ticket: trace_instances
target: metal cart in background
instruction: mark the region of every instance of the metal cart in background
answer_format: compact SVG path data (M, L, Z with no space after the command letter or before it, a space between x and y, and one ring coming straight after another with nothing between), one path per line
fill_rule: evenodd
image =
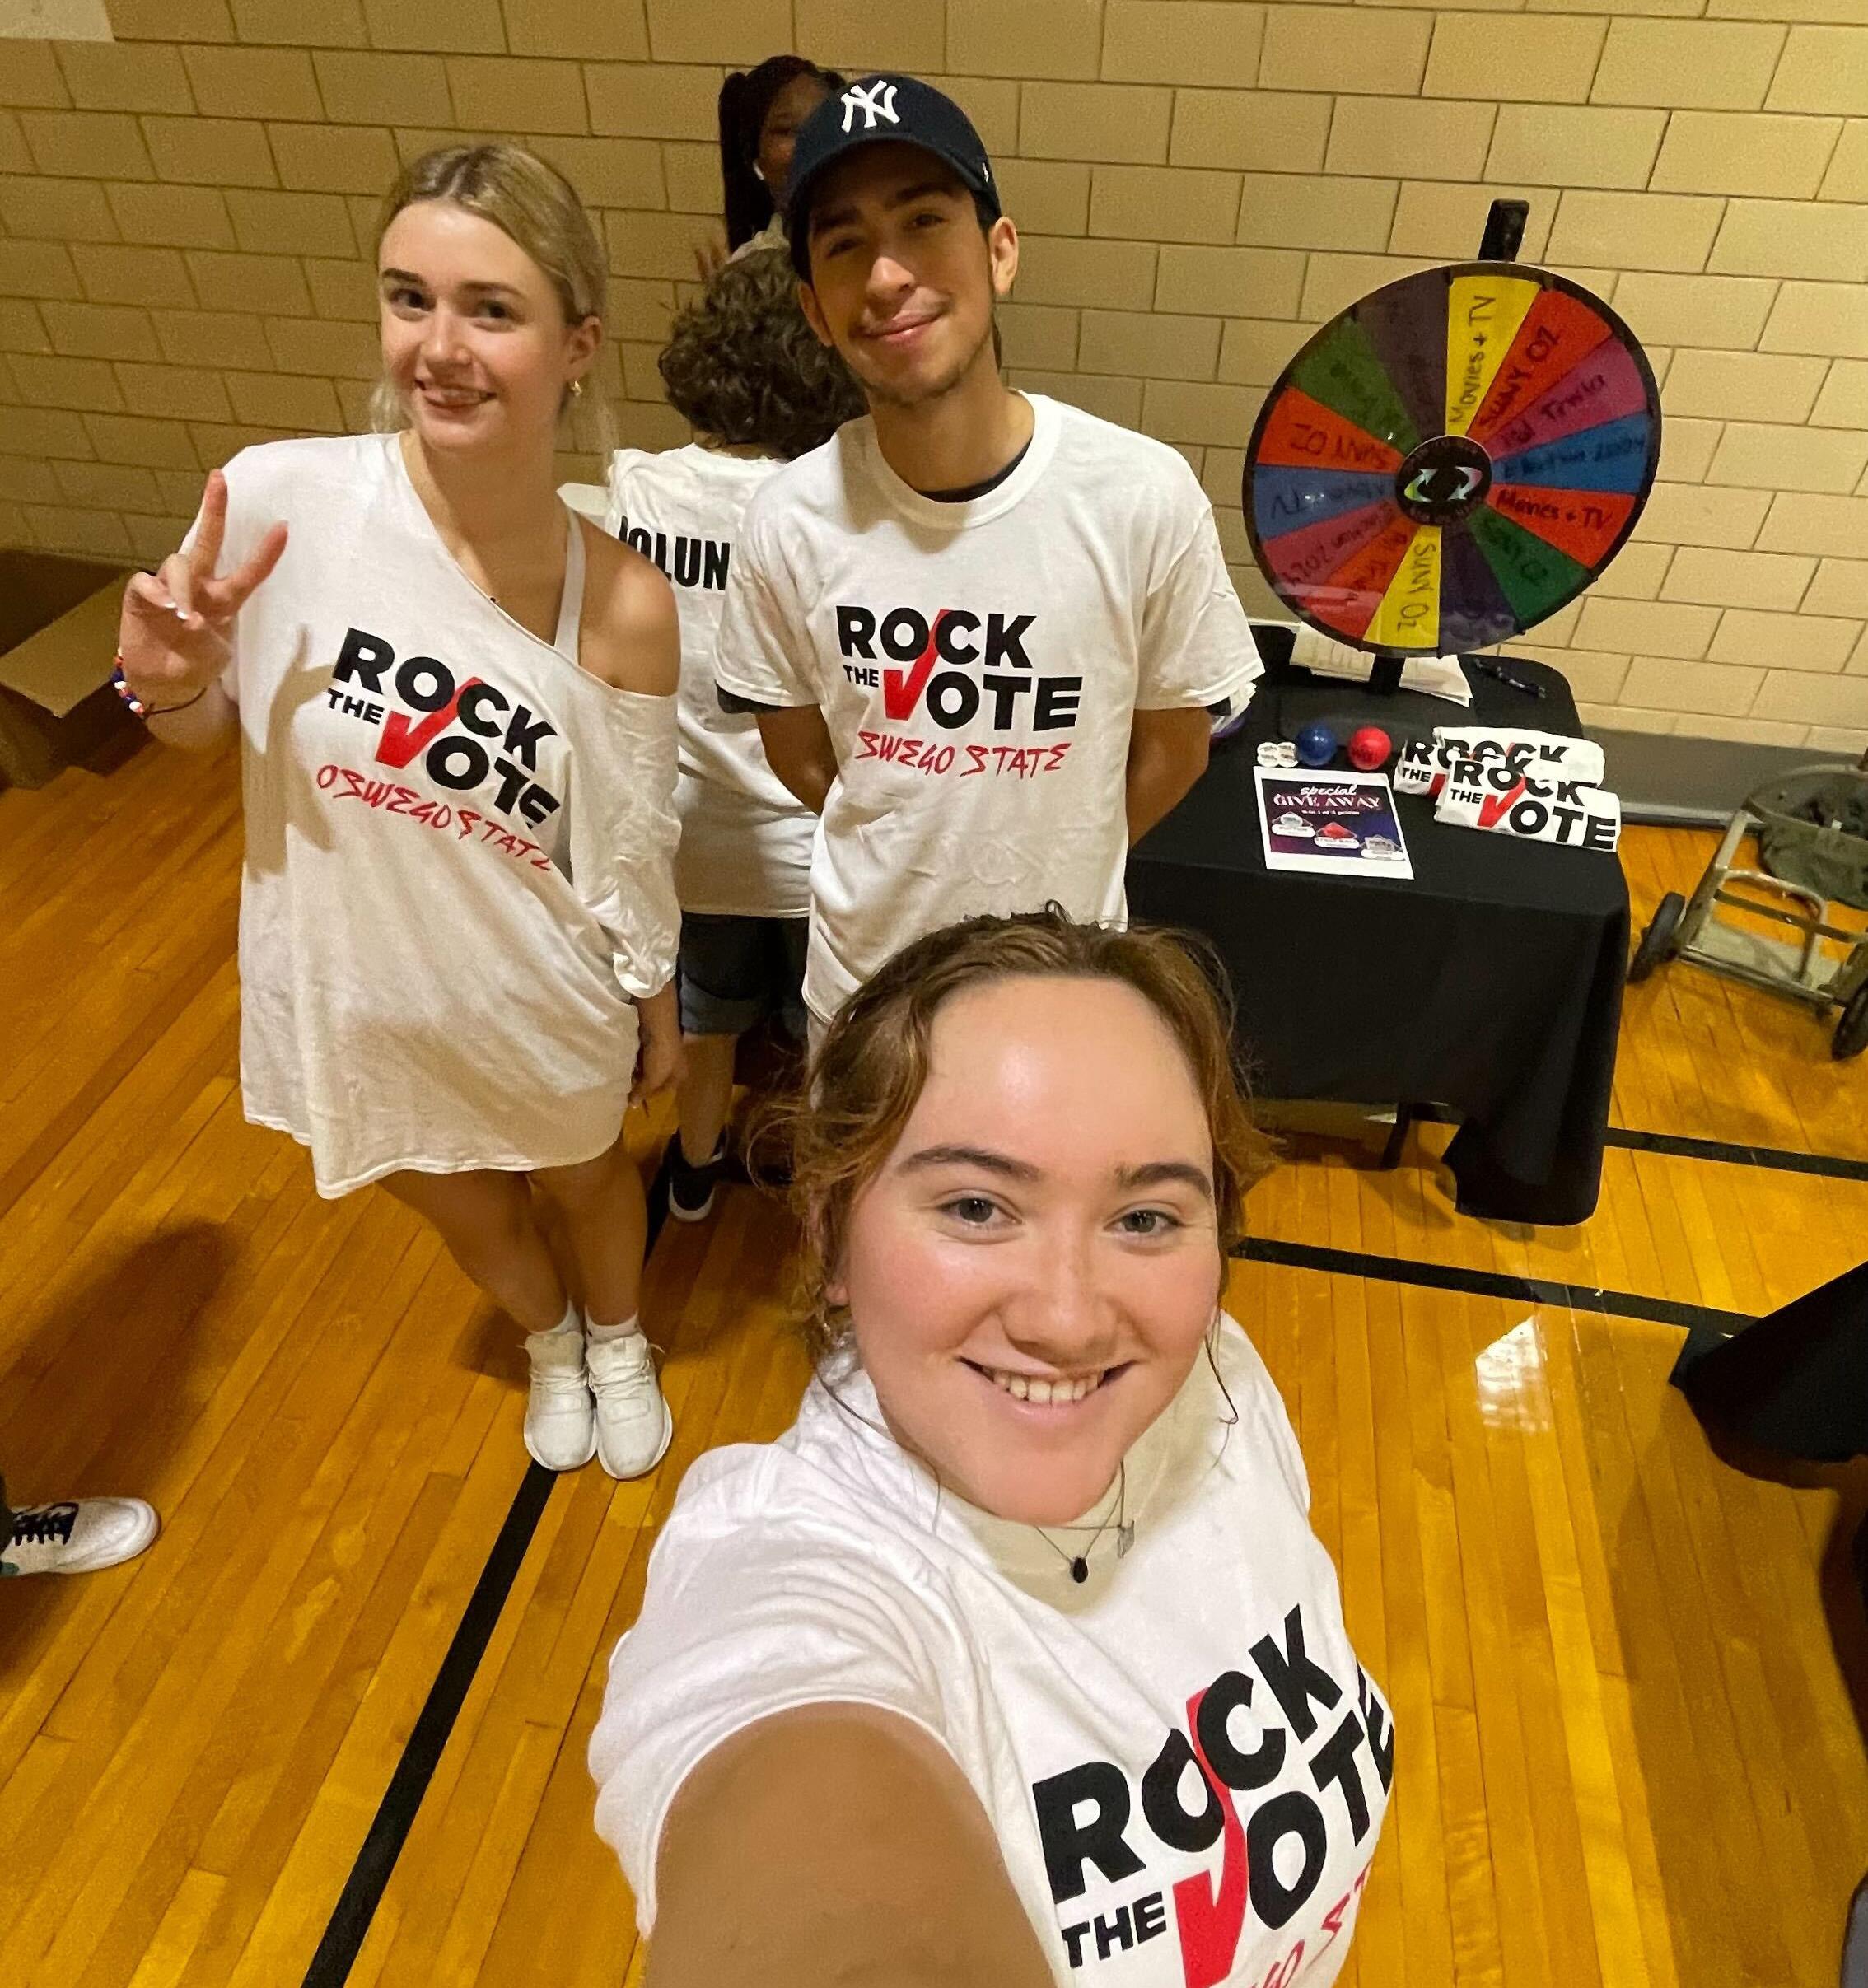
M1854 1057L1868 1046L1868 932L1843 929L1830 921L1833 903L1868 912L1868 754L1855 769L1825 765L1800 769L1754 789L1730 820L1717 851L1689 899L1677 892L1666 894L1639 941L1627 972L1629 982L1642 982L1665 962L1680 959L1735 980L1840 1013L1832 1037L1832 1053L1838 1060ZM1792 929L1795 938L1780 938L1744 927L1719 914L1721 907ZM1740 867L1736 859L1748 838L1757 844L1758 868ZM1827 940L1847 948L1839 961L1824 950Z

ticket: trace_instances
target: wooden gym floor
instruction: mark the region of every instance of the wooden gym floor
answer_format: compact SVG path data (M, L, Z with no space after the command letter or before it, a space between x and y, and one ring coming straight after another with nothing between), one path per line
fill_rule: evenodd
M678 1436L654 1477L617 1487L592 1468L554 1483L525 1464L517 1343L404 1211L376 1192L320 1204L297 1149L240 1118L233 942L240 837L233 768L147 750L105 781L78 773L0 803L0 1463L20 1500L123 1490L152 1499L166 1529L138 1563L93 1577L0 1589L0 1980L14 1988L634 1982L642 1968L624 1885L593 1832L583 1752L612 1645L638 1603L648 1549L686 1465L707 1446L782 1429L806 1376L785 1330L785 1220L746 1189L731 1190L711 1225L663 1234L647 1287ZM1398 1172L1368 1171L1343 1149L1305 1146L1254 1199L1257 1236L1543 1282L1500 1297L1248 1261L1235 1271L1230 1302L1268 1359L1301 1431L1319 1529L1342 1569L1352 1633L1398 1715L1397 1796L1346 1981L1369 1987L1829 1988L1847 1894L1868 1867L1868 1766L1819 1597L1838 1493L1754 1481L1716 1463L1667 1378L1687 1306L1756 1314L1786 1301L1868 1254L1868 1165L1833 1177L1630 1148L1610 1150L1600 1210L1586 1228L1534 1232L1455 1219L1431 1160L1445 1133L1424 1127ZM1868 1063L1832 1064L1824 1027L1790 1005L1675 967L1629 995L1615 1105L1619 1127L1868 1161ZM1638 924L1665 887L1691 888L1712 838L1648 830L1624 845Z

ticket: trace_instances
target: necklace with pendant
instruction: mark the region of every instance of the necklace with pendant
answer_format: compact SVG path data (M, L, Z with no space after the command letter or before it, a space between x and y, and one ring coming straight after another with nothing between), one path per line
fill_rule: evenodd
M1118 1500L1114 1508L1097 1525L1086 1547L1080 1553L1068 1553L1041 1527L1032 1528L1067 1562L1072 1581L1081 1585L1088 1580L1090 1555L1109 1528L1112 1519L1115 1519L1116 1558L1122 1559L1133 1543L1134 1524L1126 1520L1126 1459L1119 1468ZM1081 1528L1058 1528L1075 1531Z

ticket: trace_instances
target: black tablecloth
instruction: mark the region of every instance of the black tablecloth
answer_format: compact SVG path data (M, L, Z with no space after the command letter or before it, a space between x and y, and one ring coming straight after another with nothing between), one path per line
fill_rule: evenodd
M1450 1106L1461 1122L1447 1155L1464 1214L1553 1225L1582 1221L1595 1209L1611 1090L1630 918L1618 857L1437 824L1427 796L1397 796L1413 881L1267 872L1253 781L1257 742L1282 734L1284 691L1275 669L1261 687L1240 733L1216 746L1208 770L1184 801L1131 852L1128 896L1134 919L1195 929L1213 940L1231 974L1257 1088L1266 1097ZM1342 702L1406 730L1463 721L1574 733L1581 729L1568 686L1556 671L1513 657L1511 667L1547 686L1541 700L1477 674L1471 712L1403 692L1391 702L1346 688ZM1259 630L1268 660L1288 656L1288 631ZM1315 702L1315 688L1288 692L1292 702Z

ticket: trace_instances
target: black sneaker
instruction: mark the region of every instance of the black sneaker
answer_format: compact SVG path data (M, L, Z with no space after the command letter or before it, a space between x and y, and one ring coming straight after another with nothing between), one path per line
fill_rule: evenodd
M726 1165L724 1138L718 1143L711 1159L698 1166L687 1161L678 1132L669 1143L665 1164L670 1215L676 1220L693 1224L704 1220L711 1213L717 1190Z

